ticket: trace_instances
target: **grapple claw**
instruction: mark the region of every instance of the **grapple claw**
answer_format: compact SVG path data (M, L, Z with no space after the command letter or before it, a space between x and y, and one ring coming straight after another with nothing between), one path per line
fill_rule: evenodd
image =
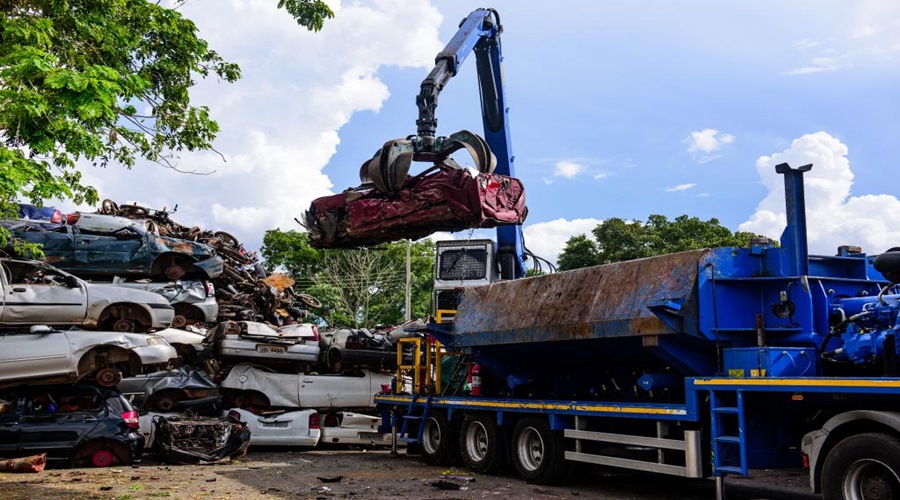
M465 148L472 157L475 163L475 168L482 173L491 173L495 170L497 161L495 156L484 139L476 134L466 130L463 130L452 134L444 139L443 144L445 145L440 152L442 156L447 156L458 149Z
M373 159L369 161L367 167L363 166L368 170L368 177L379 191L389 194L394 194L401 189L408 173L413 159L413 145L410 140L400 139L395 139L385 143Z

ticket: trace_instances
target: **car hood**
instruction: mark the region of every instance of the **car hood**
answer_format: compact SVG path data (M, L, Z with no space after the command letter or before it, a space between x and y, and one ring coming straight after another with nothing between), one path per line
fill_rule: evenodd
M95 303L104 299L110 302L130 302L169 306L169 302L162 296L156 293L143 290L137 290L114 285L106 285L87 282L88 295L91 302Z

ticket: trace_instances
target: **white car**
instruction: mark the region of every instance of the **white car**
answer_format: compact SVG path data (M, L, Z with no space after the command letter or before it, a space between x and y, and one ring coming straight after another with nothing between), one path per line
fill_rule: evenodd
M240 421L247 423L250 430L250 444L254 446L295 446L314 447L319 443L321 435L319 420L319 414L314 410L297 410L267 415L259 415L240 408L234 408L228 412L237 412L240 416Z
M162 338L151 334L77 330L59 331L44 325L36 325L26 332L0 332L0 387L22 384L32 384L73 383L89 376L102 387L114 387L123 377L152 372L174 364L177 360L177 351Z
M323 410L332 409L350 410L375 408L374 395L391 385L392 376L366 370L360 370L343 374L295 374L277 373L249 363L242 363L233 367L220 385L222 389L231 391L227 396L223 390L223 395L237 406L247 406L293 408L307 408Z
M315 325L307 323L285 326L274 329L264 323L248 321L226 321L218 325L211 334L211 340L216 343L216 351L221 357L242 358L250 358L265 363L301 365L308 368L314 366L318 360L320 351L318 330Z
M175 311L165 298L155 293L87 282L41 261L2 258L0 262L0 286L3 290L0 306L0 326L28 326L38 324L58 326L78 326L92 329L96 328L120 332L135 331L150 331L168 327L173 320Z
M209 281L191 280L182 280L167 282L147 282L143 281L129 282L115 279L111 284L121 287L152 292L161 295L174 307L175 315L171 327L178 328L197 323L214 323L218 316L219 307L215 295L215 289L213 283Z

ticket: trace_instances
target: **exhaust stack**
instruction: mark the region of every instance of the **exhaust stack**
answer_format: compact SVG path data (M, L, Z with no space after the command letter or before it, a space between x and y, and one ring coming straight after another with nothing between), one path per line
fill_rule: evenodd
M786 163L782 163L776 166L776 172L784 175L787 226L779 239L787 257L787 264L786 275L793 276L804 276L809 274L807 231L805 208L805 199L803 179L803 173L812 169L812 163L793 169Z

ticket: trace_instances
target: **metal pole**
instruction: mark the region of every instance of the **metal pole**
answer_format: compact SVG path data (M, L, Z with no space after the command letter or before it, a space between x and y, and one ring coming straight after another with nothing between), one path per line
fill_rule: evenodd
M406 274L405 297L405 319L408 323L411 319L411 241L407 238L406 253Z
M724 476L715 476L716 494L716 500L725 500L725 491Z

